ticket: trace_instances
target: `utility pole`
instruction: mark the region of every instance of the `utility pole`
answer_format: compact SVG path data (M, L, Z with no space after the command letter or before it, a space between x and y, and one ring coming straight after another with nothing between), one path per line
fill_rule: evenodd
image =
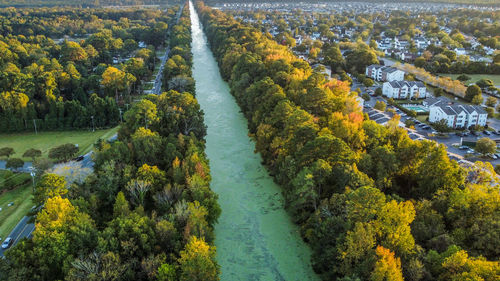
M33 120L34 127L35 131L36 136L37 135L37 131L36 122L34 118Z
M94 120L94 116L91 116L93 129L93 132L95 132Z

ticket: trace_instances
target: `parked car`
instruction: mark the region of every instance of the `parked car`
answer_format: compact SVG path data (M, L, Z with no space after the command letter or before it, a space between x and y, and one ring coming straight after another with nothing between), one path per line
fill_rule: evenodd
M461 150L465 150L469 149L469 147L464 145L463 145L458 148Z
M489 136L490 135L492 134L490 132L485 130L484 132L483 130L483 133Z
M499 158L494 154L493 154L488 155L492 158L496 160L497 159Z
M7 238L6 238L4 242L3 242L1 247L3 248L1 249L6 249L10 247L12 245L13 241L14 240L10 237L9 237Z
M81 155L79 156L75 158L74 157L74 161L78 162L83 160L85 158L83 157L85 156Z
M477 136L478 135L477 132L473 131L469 132L474 136Z
M470 154L474 154L476 152L474 150L470 149L469 150L468 149L466 153Z

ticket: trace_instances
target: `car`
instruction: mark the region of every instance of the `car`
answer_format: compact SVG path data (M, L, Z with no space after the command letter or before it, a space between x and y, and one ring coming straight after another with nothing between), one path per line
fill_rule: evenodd
M460 137L464 135L463 134L462 132L456 132L455 135L460 136Z
M83 160L85 158L83 157L85 156L81 155L79 156L75 158L74 157L74 161L78 162Z
M478 135L477 132L473 131L471 131L470 134L474 136L477 136Z
M10 204L9 202L7 206L10 207L14 205L14 202L10 202Z
M489 136L490 135L492 134L490 132L485 130L486 131L483 131L484 134Z
M499 158L494 154L493 154L488 155L492 158L496 160L497 159Z
M471 154L473 154L475 151L471 149L469 149L469 151L468 149L466 153Z
M494 153L495 156L499 158L500 158L500 153Z
M14 240L10 237L7 237L4 242L3 242L1 246L3 248L1 249L6 249L10 247L12 245L13 241Z
M424 126L422 127L424 130L428 130L432 128L429 126Z
M496 135L500 135L500 132L496 131L492 131L492 133Z
M461 150L465 150L469 149L469 147L464 145L463 145L458 148Z

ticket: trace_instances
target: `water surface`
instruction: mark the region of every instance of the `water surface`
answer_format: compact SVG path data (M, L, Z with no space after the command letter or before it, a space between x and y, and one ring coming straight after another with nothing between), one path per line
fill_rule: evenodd
M205 114L205 122L208 126L206 152L209 159L212 178L211 187L218 195L222 213L215 230L218 262L221 266L221 281L250 280L295 280L299 281L318 280L310 265L310 250L300 237L298 227L292 223L289 216L283 208L283 199L279 187L275 184L262 165L260 155L254 153L254 142L248 137L247 124L234 99L230 94L228 86L221 78L217 64L208 46L197 15L190 2L192 29L193 75L196 82L196 96Z

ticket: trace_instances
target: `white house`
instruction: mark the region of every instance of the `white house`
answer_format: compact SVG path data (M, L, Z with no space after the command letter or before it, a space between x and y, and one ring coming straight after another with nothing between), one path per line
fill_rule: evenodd
M383 84L382 91L383 95L389 98L398 99L427 98L427 90L425 86L422 82L408 81L393 81L391 82L386 82Z
M432 43L424 37L420 36L419 37L415 37L414 40L415 44L418 49L425 49Z
M376 81L403 81L404 79L404 72L396 68L378 65L371 65L366 68L366 76L371 78L375 80Z
M457 55L457 56L462 55L467 55L467 51L463 48L455 48L454 50Z
M450 128L468 128L475 125L485 126L487 118L487 112L483 108L479 106L465 105L438 105L434 106L430 106L430 111L429 120L432 124L441 120L446 120L447 124Z

